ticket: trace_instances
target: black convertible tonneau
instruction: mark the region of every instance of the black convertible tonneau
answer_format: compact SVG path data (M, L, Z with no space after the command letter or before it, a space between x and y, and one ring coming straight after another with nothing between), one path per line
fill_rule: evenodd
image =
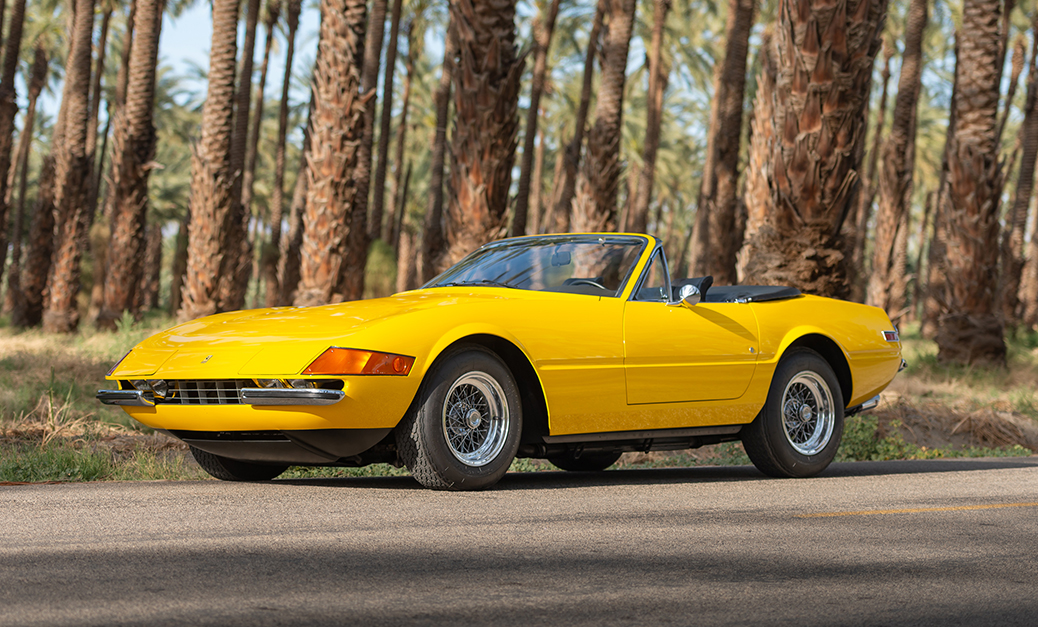
M789 299L798 297L802 294L797 288L782 286L724 286L712 287L707 291L704 302L759 302Z

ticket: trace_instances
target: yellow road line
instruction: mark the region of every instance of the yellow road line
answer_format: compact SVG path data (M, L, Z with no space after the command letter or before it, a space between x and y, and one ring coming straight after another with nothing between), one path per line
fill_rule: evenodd
M794 516L798 518L816 518L850 516L884 515L895 514L958 511L993 509L1020 507L1038 507L1038 502L1030 502L1028 503L1011 503L948 507L932 508L914 508L883 510L875 510L805 514Z

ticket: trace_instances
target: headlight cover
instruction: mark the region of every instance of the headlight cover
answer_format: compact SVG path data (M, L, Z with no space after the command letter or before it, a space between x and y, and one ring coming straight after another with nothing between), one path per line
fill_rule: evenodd
M301 373L305 375L377 375L404 376L408 375L416 358L404 355L338 347L329 347Z

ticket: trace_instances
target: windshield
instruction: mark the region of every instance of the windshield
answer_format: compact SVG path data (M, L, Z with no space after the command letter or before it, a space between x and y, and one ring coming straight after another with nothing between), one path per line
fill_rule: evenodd
M424 286L425 288L464 285L494 286L539 291L563 292L611 297L618 297L648 241L642 238L626 236L579 236L522 237L490 244L474 252Z

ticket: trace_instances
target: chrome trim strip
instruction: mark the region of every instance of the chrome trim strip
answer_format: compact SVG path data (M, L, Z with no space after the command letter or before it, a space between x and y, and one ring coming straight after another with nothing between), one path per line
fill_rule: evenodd
M331 405L340 401L346 396L343 390L276 388L242 388L239 395L243 404L270 406L318 405Z
M877 395L859 405L849 408L845 412L845 416L851 416L861 412L873 409L879 405L881 396Z
M139 390L98 390L96 397L102 404L124 406L138 406L151 407L155 405L153 398L149 396L146 397L144 392Z
M580 442L605 441L619 441L715 435L726 435L738 433L745 425L731 425L727 426L685 428L635 431L606 432L585 434L572 434L553 436L543 436L543 441L548 444Z
M907 362L903 359L902 358L898 371L899 373L907 368Z

